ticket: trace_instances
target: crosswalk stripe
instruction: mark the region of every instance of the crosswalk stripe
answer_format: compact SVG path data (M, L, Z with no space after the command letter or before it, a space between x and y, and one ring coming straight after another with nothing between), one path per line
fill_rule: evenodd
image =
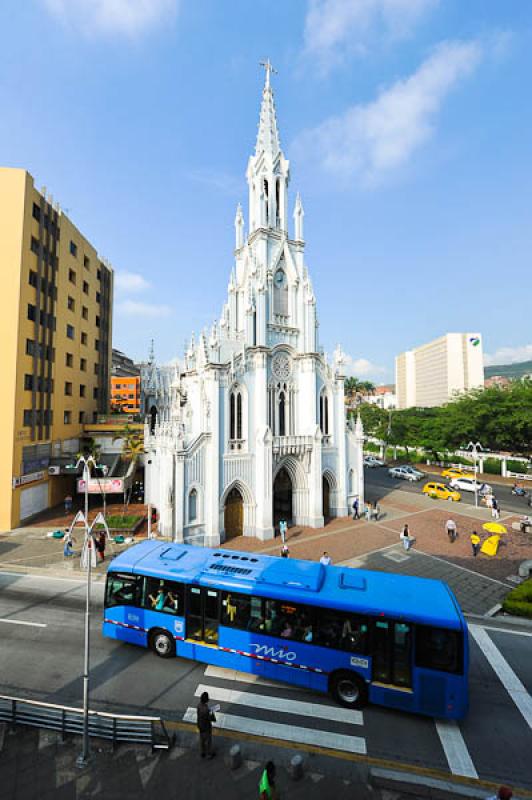
M476 625L469 625L469 630L488 661L530 728L532 729L532 698L525 687L491 639L485 629Z
M320 719L359 725L363 725L363 715L361 711L353 710L327 705L263 695L218 687L200 684L195 691L195 696L200 696L204 692L208 693L210 699L233 704L242 704L251 708L264 709L284 713L288 713Z
M300 727L217 712L216 717L216 727L220 729L232 730L253 735L275 738L286 741L323 747L338 750L366 755L366 743L364 738ZM196 710L189 707L185 713L183 721L196 724Z
M436 720L435 724L448 764L452 774L467 777L478 778L478 774L475 768L459 727L456 722L449 720Z
M207 666L204 673L205 677L220 678L226 680L248 683L273 687L279 689L294 691L302 688L291 684L286 684L280 681L270 681L254 674L241 672L231 669L213 666Z

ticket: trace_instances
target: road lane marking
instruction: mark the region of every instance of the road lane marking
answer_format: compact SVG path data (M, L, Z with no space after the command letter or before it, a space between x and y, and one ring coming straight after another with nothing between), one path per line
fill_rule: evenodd
M522 631L518 630L514 630L506 628L487 626L485 626L485 630L488 631L499 632L528 637L532 637L532 632Z
M470 625L469 630L486 658L528 725L532 730L532 697L496 646L482 627L475 625Z
M282 688L291 691L299 689L304 691L304 687L300 687L290 684L286 684L281 681L270 681L250 673L245 673L232 669L213 666L207 666L204 672L204 676L245 683L261 685L276 688Z
M215 728L229 730L270 738L277 738L286 741L329 748L335 750L366 755L367 752L365 738L357 737L283 724L217 712ZM189 707L183 717L183 721L196 724L197 713L196 709Z
M478 774L476 770L458 725L455 721L449 720L443 721L435 721L436 728L450 769L452 774L467 777L478 778Z
M195 696L200 696L204 692L208 693L210 699L233 704L244 704L250 707L264 709L282 713L287 713L321 719L359 725L363 725L363 715L361 711L352 710L321 704L294 700L278 697L256 694L248 692L200 684L195 691Z
M48 624L25 621L21 620L4 618L0 618L0 623L16 624L19 625L37 627L43 628L47 627Z

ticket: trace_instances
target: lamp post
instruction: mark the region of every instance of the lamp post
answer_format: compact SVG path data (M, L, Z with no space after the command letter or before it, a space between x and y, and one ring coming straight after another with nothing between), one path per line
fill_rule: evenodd
M474 460L474 480L475 486L474 490L475 500L475 507L478 508L477 469L478 452L483 449L480 442L472 443L474 442L469 442L466 449L471 450Z
M76 468L83 464L83 476L85 487L84 519L85 525L85 542L84 546L87 564L86 604L85 615L84 650L83 685L83 732L82 751L75 762L80 769L87 765L90 756L89 733L89 659L90 637L90 603L91 581L91 567L95 544L88 518L88 494L90 474L90 465L97 466L93 456L82 456L77 461Z

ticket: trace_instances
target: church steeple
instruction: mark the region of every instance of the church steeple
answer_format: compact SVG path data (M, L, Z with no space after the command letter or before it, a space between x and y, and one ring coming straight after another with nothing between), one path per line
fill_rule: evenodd
M271 73L275 72L269 60L260 63L265 69L266 74L261 103L258 131L254 155L249 158L247 174L249 189L249 234L258 229L274 229L287 230L287 194L289 179L289 163L284 157L281 148L271 81Z

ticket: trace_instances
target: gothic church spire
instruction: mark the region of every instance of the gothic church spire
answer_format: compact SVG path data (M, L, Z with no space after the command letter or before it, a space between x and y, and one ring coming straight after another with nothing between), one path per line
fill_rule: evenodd
M275 71L269 60L260 63L265 69L265 83L263 89L255 154L257 157L263 152L268 153L273 160L281 149L276 116L274 100L270 82L270 74Z

